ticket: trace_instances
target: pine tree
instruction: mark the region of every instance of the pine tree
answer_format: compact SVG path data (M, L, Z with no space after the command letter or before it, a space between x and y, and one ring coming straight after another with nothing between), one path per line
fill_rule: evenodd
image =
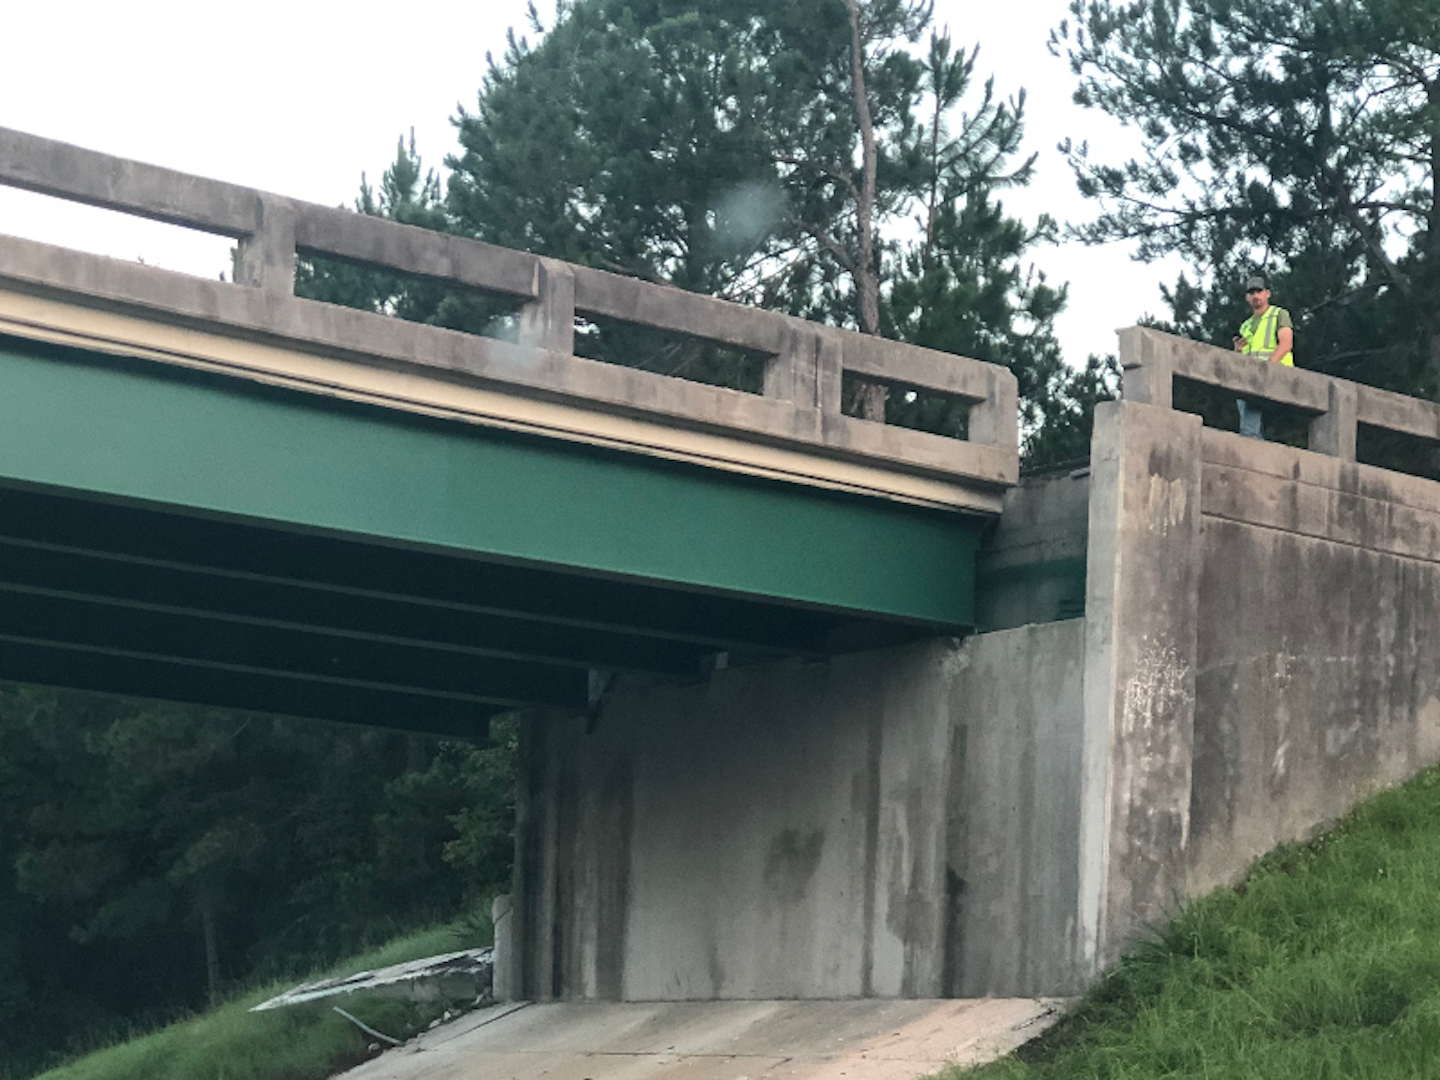
M531 19L538 43L513 35L502 59L492 61L475 110L457 118L463 152L452 159L448 201L455 229L487 240L854 328L953 349L1015 368L1027 397L1030 428L1042 421L1055 385L1064 379L1052 327L1065 295L1022 270L1025 253L1054 233L1048 220L1028 228L1006 217L995 194L1031 179L1033 159L1015 162L1023 129L1023 100L998 101L990 83L968 111L976 53L956 53L947 35L934 32L930 5L909 0L811 0L778 6L753 0L577 0L561 3L548 31ZM576 347L621 363L658 355L656 368L754 389L714 356L653 341L629 328L601 325ZM860 387L846 400L848 409L954 433L964 427L963 414L918 394L890 395Z
M6 1057L44 1057L91 1027L90 1038L138 1018L197 1006L239 980L295 974L420 922L454 917L463 905L507 886L512 839L514 734L498 722L495 746L481 748L315 722L5 684L0 686L0 1000L8 1009Z
M1243 315L1240 284L1255 269L1272 273L1276 298L1297 317L1298 364L1411 393L1433 394L1440 383L1440 213L1435 162L1440 153L1440 8L1423 0L1353 0L1287 5L1248 0L1074 0L1072 18L1053 36L1080 80L1076 100L1131 124L1144 140L1144 151L1120 164L1094 161L1082 144L1070 152L1083 192L1100 202L1101 214L1077 233L1087 241L1132 240L1145 260L1178 252L1192 268L1166 293L1174 329L1226 346Z

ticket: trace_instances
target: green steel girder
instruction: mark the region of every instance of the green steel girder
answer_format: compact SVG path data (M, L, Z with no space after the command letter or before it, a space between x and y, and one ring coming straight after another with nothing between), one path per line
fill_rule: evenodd
M51 592L21 591L0 586L0 637L33 639L102 651L127 651L142 643L145 652L200 664L228 664L300 678L311 676L375 686L422 696L439 696L510 708L531 704L584 708L587 704L588 673L582 669L504 658L467 656L414 645L352 638L274 625L217 620L189 613L104 604Z
M161 611L204 619L431 650L459 657L490 657L681 678L697 676L711 649L696 644L611 630L597 630L403 598L338 590L308 583L228 574L190 566L140 561L99 551L56 550L0 537L0 589L36 590L107 605Z
M979 520L698 468L622 453L341 404L315 395L261 389L255 385L8 339L0 342L0 480L165 505L481 556L955 627L971 623Z
M0 679L84 690L317 719L484 742L489 734L488 719L504 709L462 700L419 696L379 687L275 673L229 665L183 662L134 650L110 652L41 641L0 638Z
M371 604L391 600L436 612L456 611L693 644L711 650L741 649L782 654L799 651L820 655L837 618L833 613L643 583L576 574L297 531L80 498L71 493L51 493L0 487L0 541L8 546L100 558L132 568L156 567L203 575L221 588L275 585L296 618L316 610L317 597L346 597Z
M703 677L721 652L735 660L784 655L816 656L969 625L979 520L467 425L424 418L155 365L0 337L0 677L469 737L483 737L489 715L520 704L592 708L600 673L623 671L685 681Z

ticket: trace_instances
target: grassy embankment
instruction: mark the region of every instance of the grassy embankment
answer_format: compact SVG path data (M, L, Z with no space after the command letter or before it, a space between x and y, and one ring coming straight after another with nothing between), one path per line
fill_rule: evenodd
M335 1002L375 1029L402 1040L421 1030L445 1007L354 995L329 1001L257 1013L248 1008L303 981L352 973L478 945L476 926L463 922L407 935L304 980L297 979L255 989L198 1016L101 1049L41 1075L37 1080L322 1080L371 1056L366 1047L373 1040L330 1009Z
M1194 902L1132 954L1060 1025L1013 1056L975 1070L946 1070L940 1080L1119 1080L1191 1077L1243 1080L1440 1077L1440 770L1431 770L1405 786L1373 798L1331 832L1309 844L1284 847L1260 860L1242 884Z

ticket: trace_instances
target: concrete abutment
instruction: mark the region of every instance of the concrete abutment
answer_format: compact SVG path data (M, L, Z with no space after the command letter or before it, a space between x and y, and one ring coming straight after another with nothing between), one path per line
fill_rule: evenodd
M1100 407L1089 471L1029 481L1013 493L981 559L980 612L998 629L810 663L794 661L721 670L702 686L619 685L596 722L535 713L526 720L515 918L523 997L642 1000L1063 995L1081 991L1148 925L1164 919L1186 898L1236 879L1252 859L1283 840L1306 837L1367 795L1440 759L1440 601L1440 485L1304 450L1244 440L1161 406L1121 401ZM1083 577L1083 615L1073 611Z

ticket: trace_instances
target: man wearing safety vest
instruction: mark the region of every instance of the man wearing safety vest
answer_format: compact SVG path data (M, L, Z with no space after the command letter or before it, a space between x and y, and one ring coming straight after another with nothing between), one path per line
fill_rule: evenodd
M1293 325L1289 312L1270 303L1271 294L1264 276L1255 275L1246 281L1246 299L1252 315L1242 324L1234 341L1236 351L1273 363L1292 367ZM1243 399L1237 399L1240 420L1239 431L1242 436L1261 440L1261 410Z

